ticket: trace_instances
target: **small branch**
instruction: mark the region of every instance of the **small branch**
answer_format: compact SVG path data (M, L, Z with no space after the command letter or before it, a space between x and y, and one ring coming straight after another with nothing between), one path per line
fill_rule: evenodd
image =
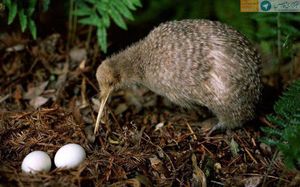
M71 43L72 45L72 41L73 25L73 14L74 4L74 0L70 0L69 14L68 23L68 32L67 47L67 51L69 51L70 47Z

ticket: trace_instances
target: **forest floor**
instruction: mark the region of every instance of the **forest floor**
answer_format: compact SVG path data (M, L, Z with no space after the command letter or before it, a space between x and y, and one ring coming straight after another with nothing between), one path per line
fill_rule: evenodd
M228 186L300 186L300 174L295 171L288 171L284 167L281 155L276 154L276 150L261 142L264 135L259 127L266 126L272 126L266 119L266 114L272 111L272 106L280 93L275 87L278 76L268 74L263 77L264 83L272 91L263 96L269 101L261 101L257 118L241 128L230 132L218 133L207 137L205 132L214 120L209 113L202 116L196 112L183 109L172 104L168 101L144 88L134 87L115 91L108 102L102 124L98 133L94 136L93 129L99 105L98 95L99 91L95 76L95 71L102 58L97 55L97 46L91 46L89 50L84 49L84 43L77 42L77 47L67 50L66 43L60 35L54 34L36 42L29 41L16 34L7 34L0 39L6 42L0 49L0 152L0 186L134 186L202 186L206 184L211 187ZM70 170L57 169L53 167L49 173L40 173L33 175L24 174L21 170L21 163L25 156L32 151L39 150L47 152L52 159L57 149L68 143L77 143L83 146L87 154L87 159L78 168ZM284 85L288 84L293 80L300 77L300 56L294 64L298 64L292 75L283 70L280 76Z

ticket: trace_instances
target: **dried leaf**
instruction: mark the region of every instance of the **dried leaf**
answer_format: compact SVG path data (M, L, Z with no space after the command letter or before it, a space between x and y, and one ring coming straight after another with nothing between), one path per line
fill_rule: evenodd
M21 85L17 85L16 88L15 93L14 91L13 98L15 99L16 103L19 103L22 98L22 89Z
M259 148L260 146L261 151L265 154L268 155L272 153L271 147L268 145L264 143L260 143Z
M4 101L10 97L10 94L8 94L4 96L0 96L0 103L4 102Z
M99 98L94 98L94 96L91 100L93 105L92 106L93 110L96 112L98 112L100 106L100 102Z
M193 172L193 182L194 186L206 187L207 185L206 177L204 173L197 164L196 154L192 154L192 158Z
M46 87L47 87L49 81L46 81L44 82L39 85L38 86L29 88L27 92L24 94L24 98L27 99L33 99L39 96L44 92Z
M140 112L143 108L143 103L142 105L143 100L143 96L141 94L137 94L138 90L137 92L138 89L134 89L136 90L128 90L126 91L124 96L128 105L134 105L134 109L135 111L133 112L137 113Z
M155 126L155 130L153 131L156 131L160 129L165 125L163 124L165 123L161 122L159 123Z
M49 99L50 98L41 97L43 96L39 96L37 97L33 98L35 99L31 99L29 103L30 103L30 105L37 109L38 108L46 103Z
M24 50L25 48L24 44L17 44L11 47L6 48L6 51L9 52L15 52Z
M219 173L222 168L221 164L219 162L214 164L214 169L216 173Z
M234 157L238 156L239 148L239 146L236 141L232 138L230 144L230 148L231 152Z
M158 172L159 176L161 180L165 180L167 179L166 176L167 172L165 167L164 166L163 162L158 158L157 157L155 154L153 157L149 158L149 160L151 164L151 166L154 170L154 171Z
M77 63L82 61L86 59L87 57L87 53L86 49L82 48L75 48L71 49L70 53L69 53L71 61Z
M254 177L247 178L243 180L244 184L245 187L256 187L260 185L262 181L262 178L264 177L258 176L259 177L256 176Z
M93 125L89 125L84 128L86 136L90 143L94 143L94 142L96 138L95 134L93 133L94 127Z
M153 186L150 179L144 175L139 175L134 178L137 180L142 184L146 186Z
M114 114L117 115L121 114L127 110L128 108L127 104L125 103L120 103L114 111Z

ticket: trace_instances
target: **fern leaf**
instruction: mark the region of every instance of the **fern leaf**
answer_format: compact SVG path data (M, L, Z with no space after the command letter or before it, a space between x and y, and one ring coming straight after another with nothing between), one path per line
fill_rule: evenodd
M295 168L296 164L300 162L300 140L299 142L300 136L300 80L295 82L287 89L276 103L274 107L276 114L267 116L267 119L277 127L276 129L272 128L262 128L262 131L266 133L267 137L263 141L270 145L275 145L279 151L283 154L286 167L290 169Z
M47 11L49 9L50 1L51 0L43 0L42 7L43 5L43 11Z
M83 18L78 21L79 23L87 25L92 25L98 27L101 21L99 17L94 14L88 17L84 18Z
M107 11L109 8L108 3L101 1L100 1L95 4L96 8L101 15L101 12L107 12Z
M131 1L133 0L123 0L123 2L128 8L132 10L136 10L135 4Z
M14 2L13 4L12 2L8 8L9 9L8 18L8 23L9 25L13 22L15 17L16 17L17 11L17 3Z
M277 21L276 15L274 14L264 14L263 16L259 15L258 15L251 17L257 21L264 22L272 23L275 24Z
M27 13L28 17L31 17L33 14L35 9L36 3L37 5L37 0L29 0L29 5L28 6Z
M132 13L130 11L125 5L122 1L111 1L112 5L117 9L115 10L118 10L122 15L130 20L133 20L134 19Z
M95 0L86 0L84 1L88 2L92 4L95 4L99 2L104 2L102 1L101 1L97 0L99 1Z
M90 9L76 9L73 13L73 15L80 16L87 16L92 14L90 13L92 13Z
M281 25L281 27L279 29L285 34L297 34L299 31L299 29L298 29L293 26L286 24L285 25Z
M266 139L262 139L261 141L266 144L273 146L278 144L280 142L270 138L264 138Z
M121 15L120 14L114 7L110 7L110 10L109 8L108 12L112 18L115 23L121 28L125 30L127 30L127 27Z
M131 0L134 5L138 7L142 7L142 5L140 1L141 0Z
M267 116L267 118L270 122L275 123L277 123L275 124L281 128L285 128L287 126L284 120L283 120L277 116L276 116L271 115Z
M102 12L101 14L102 18L101 18L103 26L106 28L108 28L110 25L110 21L109 16L107 12Z
M6 8L7 7L9 8L7 9L11 9L8 7L11 7L11 0L3 0L3 2Z
M107 51L107 36L106 29L103 27L98 27L97 31L97 35L98 43L101 48L101 49L105 54Z
M267 30L262 30L256 34L259 39L264 39L275 38L273 37L277 36L277 30L275 29L271 29Z
M33 38L36 39L37 35L37 31L35 22L34 21L30 19L28 23L28 26L30 31Z
M24 13L24 9L20 9L22 10L19 10L18 15L19 15L19 19L21 27L21 31L24 32L27 26L27 17Z
M142 6L140 0L80 0L76 2L77 10L73 14L79 16L78 22L85 25L91 25L97 27L97 40L100 47L102 51L106 53L107 49L107 29L111 24L111 19L119 27L126 30L127 26L124 19L134 20L132 10L136 10L136 7Z
M105 27L109 27L110 25L110 19L108 14L106 13L104 14L102 14L102 20Z
M286 20L295 21L300 22L300 16L297 14L281 14L281 17Z
M79 16L86 16L91 15L92 11L90 7L88 7L85 3L81 2L82 3L77 4L77 8L73 13L74 15Z
M265 132L270 136L281 137L282 136L282 132L279 130L271 128L261 128L262 131Z
M110 20L108 12L107 13L108 5L105 3L97 3L96 5L96 9L98 13L102 16L102 20L105 27L109 27L110 25Z

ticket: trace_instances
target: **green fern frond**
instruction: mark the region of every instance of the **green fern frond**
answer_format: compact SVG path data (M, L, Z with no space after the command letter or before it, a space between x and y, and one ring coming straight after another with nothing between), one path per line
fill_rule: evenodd
M15 17L16 17L17 13L17 3L10 3L9 5L11 6L7 6L9 11L8 16L8 23L9 25L13 22Z
M7 21L8 25L12 24L16 19L18 16L21 29L22 32L26 31L27 27L28 28L33 38L36 39L37 31L37 30L33 17L35 11L39 1L42 6L44 11L48 9L50 2L50 0L39 0L41 1L35 0L30 0L25 2L22 0L4 0L3 3L7 9L8 19Z
M261 128L262 131L266 133L268 133L269 136L276 137L281 137L283 133L282 132L281 130L269 128Z
M76 0L77 8L73 15L79 16L79 23L86 25L90 25L97 28L97 33L98 43L102 51L105 52L107 51L107 30L111 23L110 20L112 20L118 27L127 30L126 19L130 20L134 19L132 12L142 5L141 4L140 0L83 0Z
M290 59L296 51L293 47L295 42L300 36L300 29L295 25L298 25L300 21L300 17L295 13L271 13L267 14L254 14L251 18L256 22L258 26L257 25L258 31L254 34L259 42L261 40L261 46L262 50L266 53L277 53L273 55L278 58L273 62L280 63L285 59ZM273 50L277 48L276 52Z
M266 137L262 141L267 144L274 146L280 151L282 152L286 166L291 169L296 168L300 163L300 117L300 80L297 80L287 89L276 103L274 107L275 114L267 116L267 118L270 122L276 126L276 128L272 128L268 127L266 128L262 128L262 131L266 133Z
M111 19L119 27L126 30L127 28L126 20L134 20L133 11L142 6L141 1L139 0L79 0L75 1L77 9L73 13L73 15L78 17L78 22L82 24L91 26L96 27L97 31L97 35L98 43L102 51L105 52L107 51L107 30L111 24ZM29 0L25 2L22 0L3 0L4 7L7 7L7 13L8 17L7 22L8 25L12 24L18 16L22 33L28 29L35 40L37 36L37 28L34 19L34 13L37 7L40 5L44 11L48 10L50 2L50 0Z

